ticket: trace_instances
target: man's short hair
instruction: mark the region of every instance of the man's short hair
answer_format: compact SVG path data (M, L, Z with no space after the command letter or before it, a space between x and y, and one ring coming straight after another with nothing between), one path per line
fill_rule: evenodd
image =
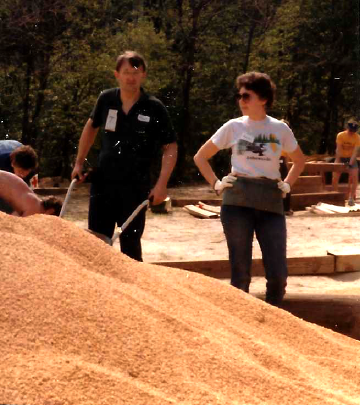
M236 82L236 86L239 91L243 86L245 89L254 91L262 100L267 99L266 106L268 108L272 107L275 97L276 89L276 85L272 81L268 74L257 72L248 72L250 73L243 74L237 77Z
M146 63L144 57L135 51L125 51L125 52L117 57L116 64L116 71L119 72L124 62L127 61L131 64L130 65L136 68L143 67L144 73L146 70Z
M30 170L34 170L37 168L38 162L38 158L37 154L33 148L31 146L27 145L22 145L14 150L10 155L11 162L15 165L23 169L27 170L32 169Z
M42 198L42 203L45 210L53 209L54 211L54 213L50 215L52 215L59 216L61 211L63 202L62 201L61 199L52 195Z

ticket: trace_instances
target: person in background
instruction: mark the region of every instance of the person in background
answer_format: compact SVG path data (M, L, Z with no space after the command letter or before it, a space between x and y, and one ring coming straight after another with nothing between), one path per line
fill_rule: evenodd
M33 148L28 145L24 145L18 141L12 140L0 140L0 170L1 170L16 174L16 175L24 180L29 186L30 180L34 175L38 165L38 158L37 154Z
M335 163L342 163L348 165L348 170L349 174L348 181L348 205L353 206L355 205L358 182L359 171L357 159L357 152L360 145L360 136L357 132L360 124L352 119L347 122L347 129L337 134L336 141L336 150ZM333 179L332 183L334 191L338 191L338 186L340 174L333 172Z
M267 111L273 104L276 86L267 74L256 72L251 72L239 76L236 81L237 92L236 97L243 116L226 122L199 150L194 157L195 162L203 176L212 186L218 195L223 193L221 212L221 219L228 247L231 270L231 285L248 293L251 280L252 248L254 232L261 248L266 280L266 302L279 307L286 292L287 278L286 247L286 224L282 199L284 194L289 193L292 186L304 168L305 158L290 128L284 123L268 115ZM221 149L231 149L231 173L219 180L208 161ZM283 149L294 162L284 181L280 180L279 161Z
M90 230L112 238L115 225L121 226L137 207L146 199L151 199L154 205L159 204L167 198L167 184L177 159L177 146L175 133L166 108L161 101L145 92L142 87L147 71L144 58L135 51L128 51L118 56L114 74L119 87L103 91L100 95L80 138L78 152L71 178L79 177L80 181L84 181L83 168L84 161L101 127L103 129L101 137L101 148L98 160L98 167L91 183L88 226ZM134 219L120 236L120 247L122 252L135 260L142 261L141 239L145 225L146 209L144 208ZM151 166L158 151L162 152L161 170L155 185L151 189Z
M59 215L61 211L62 202L59 198L52 196L48 196L42 199L40 199L28 185L18 176L9 172L0 170L0 211L8 214L25 217L34 214Z

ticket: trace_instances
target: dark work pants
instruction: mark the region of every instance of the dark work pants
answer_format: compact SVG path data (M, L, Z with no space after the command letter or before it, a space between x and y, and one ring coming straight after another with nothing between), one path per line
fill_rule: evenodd
M273 305L279 305L282 301L287 283L286 240L286 224L284 215L272 213L245 207L229 205L223 205L221 209L221 219L228 246L231 269L231 285L249 293L251 277L252 252L254 233L255 233L261 249L266 278L267 282L266 287L266 301Z
M148 198L149 190L126 187L115 185L91 184L90 195L88 225L89 229L107 236L107 237L112 238L116 224L121 227L133 212L144 200ZM133 220L120 236L120 246L121 252L138 261L143 261L142 256L141 239L145 226L146 208L144 208Z

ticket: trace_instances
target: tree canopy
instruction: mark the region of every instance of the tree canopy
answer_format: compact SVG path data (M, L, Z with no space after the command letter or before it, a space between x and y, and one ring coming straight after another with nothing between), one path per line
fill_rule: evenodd
M262 71L268 73L277 85L277 99L270 115L288 120L305 153L334 153L336 135L350 117L359 118L359 0L231 0L224 2L213 0L104 0L57 0L50 2L43 0L4 0L0 6L0 48L2 56L0 63L0 139L15 139L33 146L40 155L40 175L70 176L80 134L98 96L103 89L116 86L113 74L117 54L131 48L143 54L149 65L148 79L145 85L146 90L161 99L168 108L178 135L180 154L173 181L191 182L198 179L198 172L191 159L196 151L223 123L240 114L234 101L235 80L238 75L248 71ZM216 170L227 172L227 156L219 154L214 161ZM94 160L98 148L93 147Z

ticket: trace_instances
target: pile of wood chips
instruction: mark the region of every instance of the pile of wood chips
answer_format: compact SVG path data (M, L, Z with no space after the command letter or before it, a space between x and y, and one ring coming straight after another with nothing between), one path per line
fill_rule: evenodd
M38 215L25 218L17 218L0 213L1 270L0 275L1 306L0 365L0 403L16 405L161 405L172 404L195 405L227 404L268 405L351 405L360 404L360 342L315 325L307 323L282 310L275 308L220 281L186 271L135 262L68 221L54 217Z

